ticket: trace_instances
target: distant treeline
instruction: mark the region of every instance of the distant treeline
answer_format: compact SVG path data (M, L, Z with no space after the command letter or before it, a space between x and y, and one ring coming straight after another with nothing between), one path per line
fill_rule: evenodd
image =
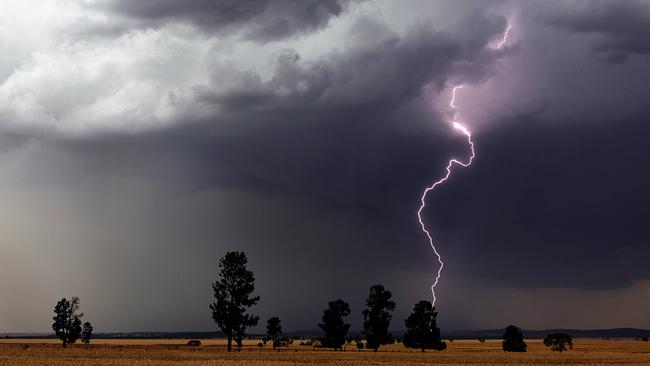
M532 330L521 329L527 338L536 339L544 338L548 333L557 332L562 332L570 334L575 338L594 339L635 339L650 338L650 330L635 328L614 328L610 329L596 329L592 330L576 329L554 329ZM93 339L218 339L225 338L225 333L218 331L159 332L147 332L137 331L135 332L119 332L99 333L93 334ZM442 339L470 340L482 338L488 340L501 339L504 331L503 329L468 330L442 331ZM58 339L53 333L0 333L0 338L13 339ZM317 339L321 334L319 330L301 330L285 332L286 337L294 339ZM260 339L265 337L265 333L249 333L250 338ZM362 337L363 333L359 331L350 331L349 336L354 337ZM397 330L393 332L396 337L402 337L405 332Z
M309 338L309 346L341 350L352 344L359 349L367 348L376 351L384 344L400 343L409 348L442 351L448 347L437 324L437 312L431 302L423 299L415 304L412 313L403 321L407 331L393 334L389 331L392 320L392 314L396 306L390 291L380 284L370 286L365 306L361 312L363 316L362 331L357 333L350 332L351 324L347 322L351 311L349 304L341 298L330 301L322 312L322 321L316 325L322 330L318 332L311 331L283 333L280 316L270 317L266 323L266 333L262 335L248 334L247 329L258 325L259 317L249 313L249 309L260 301L260 297L253 294L255 290L255 274L247 268L248 260L244 252L233 251L227 253L220 259L218 277L212 285L215 300L210 306L213 321L219 326L220 332L145 332L103 333L94 337L103 339L140 338L156 339L175 338L198 339L227 338L227 348L230 352L235 341L238 351L242 348L244 339L262 337L261 347L270 341L274 348L290 345L297 339ZM560 352L573 348L573 336L588 338L636 338L647 342L650 331L630 328L595 330L560 330L526 331L528 338L543 338L544 344L552 350ZM80 339L89 345L93 330L90 322L81 323L82 313L78 313L80 301L74 297L69 300L63 297L55 306L52 328L64 347ZM525 352L527 348L523 331L514 325L510 325L504 329L476 331L459 331L445 333L445 339L476 339L480 342L501 337L503 350L509 352ZM33 333L32 337L43 337Z

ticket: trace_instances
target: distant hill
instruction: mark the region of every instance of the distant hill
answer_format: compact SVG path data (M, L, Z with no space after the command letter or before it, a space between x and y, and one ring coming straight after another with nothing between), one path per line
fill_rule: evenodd
M635 338L650 337L650 330L633 328L614 328L612 329L595 329L591 330L571 329L522 330L526 338L544 338L548 333L561 332L569 334L576 338ZM201 339L222 338L226 336L222 333L217 331L203 332L187 331L185 332L120 332L98 333L92 337L98 339ZM476 339L480 338L493 339L501 339L504 329L489 329L487 330L460 330L443 332L442 336L446 339ZM48 333L0 333L0 337L5 338L54 338L54 334ZM293 331L284 333L290 337L310 338L320 336L323 332L316 330L307 330L303 331ZM357 331L351 331L349 335L353 337L362 335ZM403 335L403 331L396 331L392 333L399 338ZM261 337L261 334L251 334L250 337Z
M633 338L650 337L650 330L633 328L614 328L612 329L595 329L591 330L573 329L556 329L534 330L522 330L526 338L544 338L548 333L561 332L569 334L576 338ZM469 330L443 331L442 336L446 339L476 339L480 338L493 339L499 339L503 336L504 329L488 329L486 330ZM312 337L319 336L322 332L315 330L310 331L304 331L288 332L287 336ZM404 331L392 331L393 335L399 337L403 336ZM350 332L350 336L360 336L361 332Z
M184 332L117 332L99 333L93 334L93 339L184 339L197 338L201 339L220 338L224 338L226 334L216 331L205 332L189 331ZM0 337L7 338L57 338L51 333L0 333Z
M548 333L561 332L569 334L575 338L633 338L650 337L650 330L631 328L614 328L612 329L595 329L591 330L573 329L556 329L534 330L522 330L526 338L544 338ZM491 330L465 331L455 331L443 332L443 338L464 339L476 339L480 338L493 339L501 338L503 333L504 329L489 329Z

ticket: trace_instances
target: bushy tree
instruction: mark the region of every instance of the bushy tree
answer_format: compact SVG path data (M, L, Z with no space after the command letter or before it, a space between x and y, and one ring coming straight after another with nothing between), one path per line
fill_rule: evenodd
M322 323L319 323L319 326L325 333L323 340L321 343L322 346L328 348L332 348L336 350L341 350L343 345L345 342L345 337L350 327L350 324L346 323L347 317L349 316L350 312L349 304L339 298L338 300L333 301L329 301L328 308L323 311L322 319Z
M72 297L72 299L68 300L64 298L57 302L54 309L55 316L53 317L54 323L52 324L52 328L56 335L62 342L62 346L65 347L69 344L74 344L78 339L82 331L81 322L82 313L78 313L80 301L78 297Z
M93 328L90 322L84 322L81 334L81 339L83 343L87 345L91 343L90 342L92 337Z
M510 325L506 327L502 337L503 339L502 345L503 351L508 352L526 352L527 345L524 341L524 337L522 332L515 325Z
M241 350L243 336L247 328L258 324L259 317L248 314L247 309L259 302L259 296L253 296L255 276L253 272L247 269L247 258L244 252L231 251L219 260L219 279L212 284L216 301L210 305L213 320L228 337L227 349L231 352L233 337Z
M413 311L406 320L405 323L407 329L403 339L403 342L406 347L420 349L424 352L427 348L441 351L447 348L446 343L441 339L440 330L437 326L437 313L430 302L424 300L417 303L414 307Z
M553 351L562 352L568 349L573 349L573 344L571 335L564 333L551 333L546 336L543 342L545 346L549 347Z
M395 308L395 302L391 301L392 294L381 285L375 285L370 288L368 299L366 301L366 308L363 312L364 320L363 326L368 348L377 351L381 345L388 344L393 342L392 336L388 331L389 326L392 318L392 312Z
M268 319L266 328L266 332L268 339L272 341L273 348L280 346L280 342L282 334L282 330L280 318L276 316Z

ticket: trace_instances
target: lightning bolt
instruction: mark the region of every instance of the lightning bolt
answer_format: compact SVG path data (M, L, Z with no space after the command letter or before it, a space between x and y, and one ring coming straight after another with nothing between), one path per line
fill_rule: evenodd
M446 168L446 174L424 190L420 199L421 203L420 207L417 213L419 223L423 232L424 232L429 241L431 247L436 255L439 265L435 279L435 280L431 288L433 299L433 306L435 306L436 299L435 288L439 281L444 264L441 256L437 250L432 235L427 229L422 217L422 213L426 206L426 200L428 193L446 181L450 176L454 165L459 165L463 167L469 167L476 155L471 135L468 129L456 120L458 113L454 113L454 117L452 121L452 127L465 135L471 151L469 159L465 162L455 159L455 158L448 161ZM455 104L456 92L464 86L462 85L458 85L452 88L452 97L449 104L453 109L458 110Z
M496 47L497 49L501 49L506 43L508 38L509 33L512 28L513 27L509 24L508 24L504 33L503 36L502 40L498 43Z
M465 86L461 84L453 86L449 105L454 111L451 122L451 126L465 136L470 150L470 154L467 160L463 161L453 158L449 160L446 166L446 174L441 178L434 182L423 191L420 200L421 204L417 212L418 221L422 230L428 239L431 247L437 259L439 265L434 282L431 287L432 296L433 300L432 304L435 308L436 298L435 289L440 279L444 263L440 254L437 249L432 236L425 224L422 217L422 213L426 206L426 199L428 194L438 186L448 180L452 173L452 169L456 164L465 168L470 166L476 156L475 147L471 133L468 128L458 121L458 117L459 113L458 108L455 103L458 89L459 90ZM510 31L512 27L509 22L503 34L501 41L496 45L496 49L501 49L507 42Z

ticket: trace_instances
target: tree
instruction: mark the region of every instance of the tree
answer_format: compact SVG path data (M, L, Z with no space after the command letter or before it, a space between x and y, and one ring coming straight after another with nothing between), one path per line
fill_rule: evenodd
M280 341L282 334L282 330L280 318L276 316L268 319L266 329L266 333L268 337L271 341L274 349L280 345Z
M72 297L71 301L64 298L58 301L54 309L55 316L53 317L54 323L51 325L57 337L62 341L62 346L65 347L69 344L74 344L79 337L82 330L81 327L81 321L82 313L78 313L80 300L76 297Z
M322 342L322 346L328 348L333 348L336 350L342 350L342 346L345 342L345 337L351 325L345 322L350 313L349 304L339 298L338 300L333 301L329 301L328 308L323 311L322 322L317 325L326 333Z
M244 252L231 251L219 260L219 279L212 284L216 301L210 306L212 312L212 318L222 331L228 335L227 351L232 351L232 341L234 336L240 349L246 329L258 324L259 317L248 314L245 310L259 302L259 296L251 296L254 290L254 283L255 277L253 272L247 269L247 258Z
M406 319L405 323L407 330L402 341L406 347L421 349L423 353L427 348L441 351L447 348L446 343L441 339L440 330L437 326L437 313L430 302L424 300L417 303L414 307L412 314Z
M87 345L90 343L92 335L93 329L93 328L90 322L84 322L81 334L81 339L83 343Z
M553 351L562 352L567 350L567 345L571 350L573 347L572 338L569 334L563 333L551 333L546 336L543 342L545 346L549 347Z
M382 345L394 342L392 336L388 331L389 326L392 318L392 312L395 308L396 304L391 300L392 294L381 285L375 285L370 288L368 299L366 301L366 308L363 312L364 320L363 326L368 348L376 350Z
M502 337L503 338L502 347L503 351L508 352L526 352L527 345L524 341L523 333L519 329L519 328L513 325L508 325L510 326L506 327Z

